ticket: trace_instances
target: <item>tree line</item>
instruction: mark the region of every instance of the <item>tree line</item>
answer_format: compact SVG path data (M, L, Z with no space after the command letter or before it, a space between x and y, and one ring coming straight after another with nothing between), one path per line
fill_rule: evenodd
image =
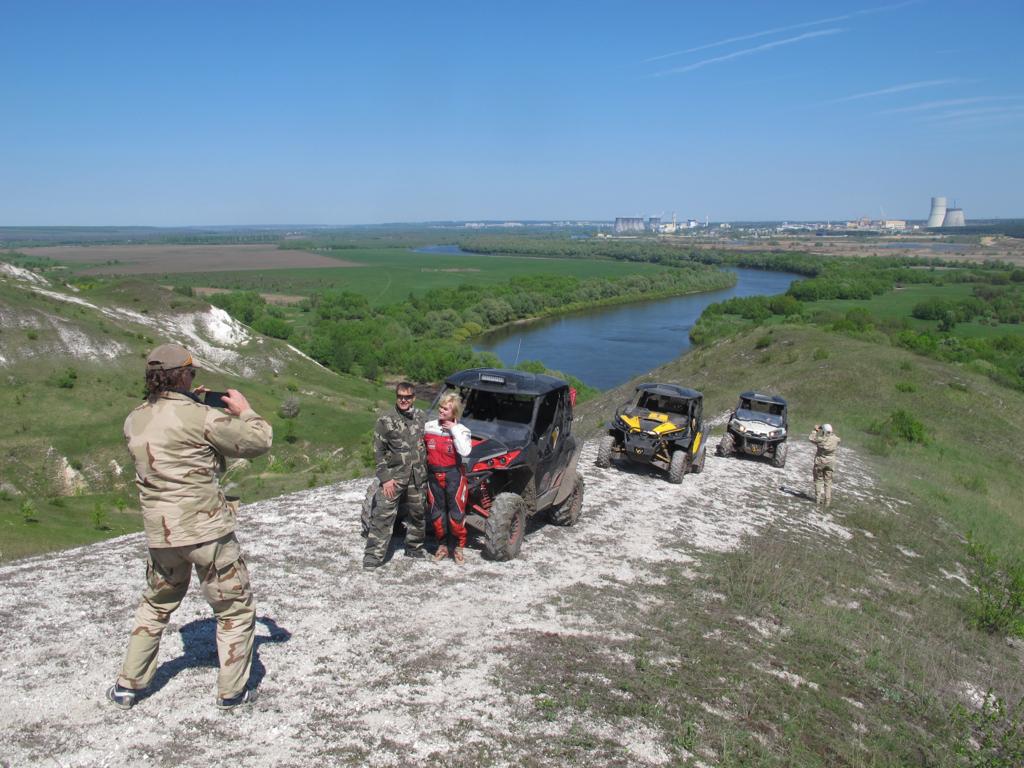
M916 260L877 258L867 259L847 259L827 262L817 276L794 283L786 294L772 297L759 296L730 299L707 306L690 333L693 343L704 345L775 317L791 322L807 322L823 325L833 331L889 341L930 357L950 362L971 363L999 383L1024 391L1024 335L1007 333L976 338L956 334L956 325L975 320L992 326L1024 323L1024 270L1009 268L999 263L926 269ZM931 297L916 303L909 313L914 318L936 322L935 329L912 329L908 318L882 319L862 307L851 308L839 317L814 309L814 302L834 299L867 300L908 284L973 284L971 296L960 298Z
M679 267L613 279L541 275L516 277L502 284L484 286L468 283L432 290L386 306L372 306L364 295L340 289L317 292L299 306L307 322L291 324L287 311L269 304L255 291L238 291L212 295L208 300L261 333L290 341L312 358L333 370L375 379L384 374L400 374L419 382L437 381L456 370L469 367L501 365L493 354L474 352L470 339L510 322L543 317L589 307L720 289L735 283L735 275L700 264L688 263Z

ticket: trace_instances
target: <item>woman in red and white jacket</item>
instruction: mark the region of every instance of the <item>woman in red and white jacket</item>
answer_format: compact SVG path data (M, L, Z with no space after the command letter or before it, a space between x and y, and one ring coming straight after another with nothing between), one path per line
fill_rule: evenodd
M456 544L450 553L457 564L463 564L467 533L465 522L468 488L463 461L470 453L472 446L470 430L458 422L463 406L458 393L450 392L443 395L438 405L438 418L427 422L424 429L424 440L427 454L429 514L435 535L440 543L433 559L438 562L449 556L448 538L454 538Z

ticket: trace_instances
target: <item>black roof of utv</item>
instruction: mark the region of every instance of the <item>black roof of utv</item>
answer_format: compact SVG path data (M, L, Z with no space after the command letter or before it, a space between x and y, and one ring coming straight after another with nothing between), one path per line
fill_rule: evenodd
M446 385L455 388L467 388L532 396L543 395L555 390L569 386L565 381L551 376L507 369L483 368L475 368L455 373L445 380Z
M775 395L761 393L754 391L747 391L740 394L740 398L743 399L771 403L783 406L787 405L786 400L779 396Z
M671 384L643 383L636 386L636 392L642 391L658 395L688 399L702 398L703 396L701 392L681 386Z

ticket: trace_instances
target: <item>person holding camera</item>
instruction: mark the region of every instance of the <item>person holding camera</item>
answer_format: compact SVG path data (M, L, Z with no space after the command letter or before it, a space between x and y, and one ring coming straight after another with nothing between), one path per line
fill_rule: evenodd
M216 639L220 664L216 701L217 708L230 709L250 701L254 694L247 689L251 669L256 614L248 574L235 533L238 500L226 497L217 479L226 469L226 458L254 458L268 451L272 443L272 426L251 408L245 396L232 388L222 395L222 408L206 405L198 396L205 388L191 389L198 370L188 349L176 344L162 344L147 356L145 379L147 399L130 413L124 424L124 436L134 464L148 550L147 585L135 615L124 662L114 685L107 692L107 699L122 709L130 709L150 684L156 671L159 642L169 619L186 594L194 567L203 593L217 619Z
M400 382L396 387L396 406L380 415L375 425L373 441L377 478L380 484L372 505L363 560L364 570L373 570L383 565L387 555L399 505L404 496L407 511L405 545L405 556L418 559L426 558L424 547L425 532L424 489L426 481L425 451L422 439L425 417L422 411L414 406L415 390L411 382Z
M438 405L438 418L427 422L424 429L424 441L427 453L429 513L435 537L440 542L433 559L437 562L446 559L449 554L449 536L455 540L450 554L457 565L464 565L464 550L467 540L465 518L468 490L464 462L473 448L470 430L458 421L463 407L461 399L456 392L447 392L440 399Z
M836 453L841 440L833 431L832 424L816 425L808 438L816 447L816 454L813 461L813 475L816 504L827 506L831 505L833 476L836 463Z

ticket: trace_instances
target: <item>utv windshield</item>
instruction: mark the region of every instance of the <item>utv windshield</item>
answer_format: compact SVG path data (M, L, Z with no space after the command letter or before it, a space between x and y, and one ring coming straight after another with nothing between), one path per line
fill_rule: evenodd
M462 420L475 436L493 438L512 443L529 441L536 397L532 396L472 389L464 389L461 394L465 405Z
M678 398L662 395L658 395L647 393L641 393L637 406L657 413L663 413L681 416L689 416L690 412L690 408L693 401L683 398Z
M784 416L780 413L770 413L741 407L736 410L736 418L743 421L756 421L765 423L777 427L784 427Z

